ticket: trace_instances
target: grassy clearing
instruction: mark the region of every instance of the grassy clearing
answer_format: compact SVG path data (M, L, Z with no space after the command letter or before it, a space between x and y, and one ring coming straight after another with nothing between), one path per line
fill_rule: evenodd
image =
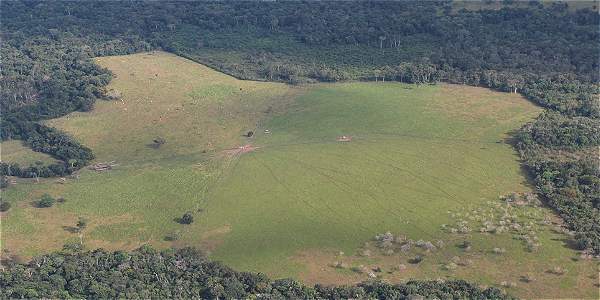
M144 243L150 243L159 247L166 247L172 244L164 240L166 234L183 228L173 220L189 210L196 211L203 206L207 184L220 176L225 161L214 159L222 149L234 147L242 143L241 133L252 127L270 111L277 111L286 93L296 93L283 84L240 81L187 60L162 52L99 58L98 63L112 70L116 76L109 88L117 90L122 94L122 101L98 102L94 110L88 113L73 113L63 118L52 120L49 125L63 129L94 150L98 162L115 161L119 166L110 172L98 173L86 169L81 171L78 178L68 178L66 184L56 184L53 179L30 185L20 184L6 191L2 197L14 203L13 208L2 220L3 248L26 257L62 247L64 242L78 237L63 228L75 224L79 215L90 219L89 227L83 235L89 248L101 246L108 249L127 248L132 249ZM66 198L66 202L49 209L38 209L31 205L45 192ZM149 146L157 136L163 137L167 142L157 150Z
M565 247L564 236L540 228L541 252L530 253L510 235L450 235L439 228L456 220L447 212L489 208L504 193L529 190L511 146L504 142L508 133L536 115L540 110L518 96L476 88L450 85L418 86L390 83L350 83L292 87L281 84L237 80L171 54L155 53L102 58L97 61L117 74L110 87L123 93L122 102L100 102L91 113L75 113L49 123L67 131L95 151L99 161L117 161L117 169L102 174L83 169L78 178L69 178L64 185L45 180L38 184L17 185L2 195L16 205L3 217L2 248L27 257L60 247L65 241L79 239L67 230L81 215L91 219L83 237L88 248L131 249L147 242L159 247L194 245L205 249L214 258L240 269L266 272L274 276L296 276L308 282L343 283L366 279L366 275L328 267L335 260L345 259L348 264L378 265L387 271L395 264L406 263L407 255L359 257L355 252L375 235L389 230L413 239L442 240L449 246L428 256L420 266L382 276L390 281L414 278L462 277L486 284L517 280L525 272L535 272L538 281L510 289L516 295L593 297L595 264L570 260L577 253ZM45 192L66 198L66 202L47 209L36 209L30 204ZM469 257L473 265L450 272L441 268L452 256ZM249 143L260 148L246 154L226 155L222 150ZM186 211L193 211L197 220L191 225L180 225L174 221ZM555 264L571 270L562 277L544 273ZM467 238L473 243L473 252L466 254L454 245ZM168 141L157 150L148 146L157 135ZM501 246L508 251L501 257L490 254L490 249ZM538 208L535 214L523 218L541 218L550 212ZM351 135L352 142L336 142L337 136ZM256 129L253 139L242 138L243 132ZM165 241L167 234L180 236L176 241Z
M215 187L207 207L208 213L199 226L209 229L227 225L232 229L212 256L242 269L260 270L279 276L292 276L299 272L304 280L311 282L345 283L352 279L365 280L367 275L329 268L339 251L349 254L351 260L362 261L354 255L363 243L388 230L405 235L415 240L442 240L451 245L413 271L383 277L392 280L459 276L479 282L497 285L503 281L519 281L518 277L532 270L542 278L534 284L520 284L510 292L531 296L546 284L561 282L561 289L547 289L548 296L569 295L581 284L580 295L593 296L594 267L570 261L574 254L554 235L540 234L544 245L540 253L532 254L526 251L524 245L510 236L453 236L443 232L439 227L453 221L447 212L468 207L487 207L501 195L511 191L528 191L514 151L505 141L508 133L540 111L520 97L476 88L446 85L434 86L413 86L394 83L349 83L318 86L301 96L285 114L273 118L262 127L272 132L257 136L258 150L243 156L233 168L232 175ZM454 272L444 272L441 268L457 251L458 239L468 239L475 245L474 266ZM554 263L578 271L568 279L543 275ZM502 260L490 255L491 248L500 246L511 250ZM390 258L372 257L362 264L390 266ZM339 135L353 136L350 143L335 142ZM407 264L408 256L394 258ZM540 214L552 214L545 210Z
M8 141L5 141L0 144L0 160L6 162L12 162L20 164L22 166L27 166L34 163L39 162L46 164L52 163L56 161L55 159L48 155L40 152L36 152L25 146L23 146L22 142L17 140L12 140Z

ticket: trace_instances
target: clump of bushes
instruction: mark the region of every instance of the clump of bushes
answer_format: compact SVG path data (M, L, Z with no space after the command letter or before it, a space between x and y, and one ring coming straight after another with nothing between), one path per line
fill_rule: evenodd
M409 263L413 264L417 264L421 263L424 259L424 257L420 255L418 255L414 257L409 260Z
M54 204L56 200L48 194L44 194L37 203L37 207L41 208L45 208L52 207Z
M181 236L180 232L176 231L175 231L167 234L164 239L167 241L174 241L179 240Z
M156 149L160 148L160 147L166 143L166 139L163 139L165 138L159 136L154 139L153 138L153 142L152 147Z
M194 222L194 218L191 212L187 212L179 219L179 223L181 224L185 224L188 225Z
M0 199L0 212L4 212L8 211L11 207L11 203L7 202L6 200Z

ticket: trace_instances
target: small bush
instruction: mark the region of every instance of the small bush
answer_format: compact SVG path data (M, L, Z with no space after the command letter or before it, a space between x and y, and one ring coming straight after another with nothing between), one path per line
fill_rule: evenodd
M84 217L79 217L78 222L76 224L77 231L80 232L84 230L87 226L88 222L87 219L83 218Z
M181 217L180 222L182 224L189 224L193 223L194 219L192 214L191 212L187 212Z
M37 203L37 206L41 208L47 208L53 206L55 202L55 199L53 198L48 194L44 194L41 198Z
M166 141L163 137L156 137L153 141L153 146L154 148L158 148L167 142Z
M410 259L409 262L409 263L414 264L418 264L422 262L424 258L423 256L419 255L415 256L415 257Z
M459 243L459 248L460 248L466 251L470 251L471 249L471 242L467 241L463 241L460 245Z
M165 236L165 240L168 241L175 241L180 239L180 233L177 231L169 233Z
M8 202L4 200L0 200L0 212L4 212L8 211L11 207L11 203Z

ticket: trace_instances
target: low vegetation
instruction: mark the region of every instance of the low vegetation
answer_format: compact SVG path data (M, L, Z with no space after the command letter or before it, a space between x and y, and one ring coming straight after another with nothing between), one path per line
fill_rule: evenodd
M37 202L37 207L41 208L45 208L52 207L54 204L56 200L54 198L47 194L44 194Z
M11 207L11 203L5 200L0 199L0 212L4 212L8 211Z

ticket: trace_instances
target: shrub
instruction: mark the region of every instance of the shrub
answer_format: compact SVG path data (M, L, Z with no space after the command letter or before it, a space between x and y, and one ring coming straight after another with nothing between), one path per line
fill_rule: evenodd
M9 185L9 181L7 176L1 176L0 179L0 189L3 189L8 187Z
M50 207L54 205L55 199L53 198L48 194L44 194L39 201L38 200L37 206L41 208L46 208Z
M11 203L10 203L5 200L0 200L0 212L4 212L8 211L11 207Z
M84 230L87 226L88 222L87 219L83 218L84 217L79 217L77 224L76 222L77 231L80 232Z
M175 241L180 239L180 233L178 231L174 231L167 234L164 239L167 241Z
M158 148L167 142L166 141L163 137L157 137L153 140L153 144L152 146L157 149Z
M419 255L418 255L413 258L409 260L409 263L414 264L418 264L422 262L424 258L423 256Z
M191 212L187 212L181 217L180 222L182 224L189 224L193 223L194 219L192 214Z

